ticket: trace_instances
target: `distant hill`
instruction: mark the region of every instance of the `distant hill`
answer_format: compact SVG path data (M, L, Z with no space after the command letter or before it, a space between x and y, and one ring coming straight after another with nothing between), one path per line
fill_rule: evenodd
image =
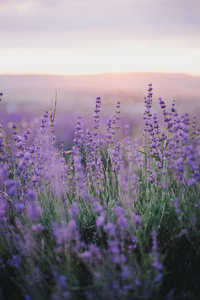
M8 104L12 102L28 104L33 106L37 103L39 105L45 105L54 99L55 91L57 89L60 103L64 103L72 107L76 106L78 104L87 106L89 103L94 102L95 96L100 96L105 99L106 103L116 102L117 99L126 103L142 101L147 92L146 92L149 83L153 83L154 93L154 97L161 97L172 100L174 99L179 100L200 102L200 76L191 76L183 74L149 73L112 73L110 74L82 75L78 76L65 76L43 75L0 75L0 89L4 94L4 98Z

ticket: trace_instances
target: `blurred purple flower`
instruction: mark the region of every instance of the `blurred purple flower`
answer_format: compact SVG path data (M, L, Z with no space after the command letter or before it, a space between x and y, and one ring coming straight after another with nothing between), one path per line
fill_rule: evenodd
M196 182L194 178L190 178L192 179L187 180L187 184L190 186L194 186Z
M36 224L33 224L31 228L32 228L32 230L36 232L40 232L44 230L45 229L43 225L40 223Z
M130 214L136 227L140 227L141 225L141 223L139 215L138 215L133 212L130 213Z
M30 297L27 293L24 297L25 297L25 300L32 300L31 295Z
M119 225L121 229L124 228L128 227L127 226L127 219L125 217L121 216L118 218L117 217L117 221L118 227Z
M115 235L115 225L113 223L109 222L110 223L107 223L104 227L105 230L110 237L116 236Z
M16 196L17 192L16 187L16 182L14 180L8 179L4 181L4 184L7 189L7 191L10 197L12 197Z
M76 219L78 215L79 211L78 207L76 202L74 201L71 206L69 210L69 215L71 219Z
M26 151L24 154L24 159L27 161L31 160L30 159L30 152Z
M163 269L163 265L157 260L155 260L153 264L153 267L158 270L159 270L159 271Z
M154 279L154 280L156 283L161 282L163 277L161 273L159 273Z
M41 208L38 203L39 202L33 201L32 201L28 203L27 209L27 213L28 217L32 220L34 220L41 216Z
M125 211L123 208L119 206L116 206L113 208L112 209L115 213L117 217L119 217L123 215Z
M35 201L36 199L36 195L34 191L33 190L29 190L27 194L27 199L31 201Z
M115 254L119 254L120 253L119 244L118 246L118 241L112 240L108 242L109 244L109 249L110 253Z
M97 227L101 227L102 226L104 221L104 217L103 216L99 216L96 220L96 225Z
M135 286L137 286L137 287L141 285L141 281L139 279L135 279Z
M187 233L187 229L182 229L179 235L180 237L186 234Z
M86 251L78 255L79 258L84 259L89 259L91 257L91 253L88 251Z
M25 204L21 202L16 202L14 205L17 213L20 213L25 210Z

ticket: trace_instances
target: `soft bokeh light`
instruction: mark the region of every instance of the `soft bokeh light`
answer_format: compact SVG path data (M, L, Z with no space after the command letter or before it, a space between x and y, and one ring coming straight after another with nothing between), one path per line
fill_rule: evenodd
M200 30L200 20L199 15L200 1L166 0L139 0L66 0L48 0L31 0L27 1L9 0L0 0L0 17L1 21L0 36L0 74L79 74L103 73L112 72L181 72L200 76L200 42L199 38Z
M127 43L118 47L111 47L76 49L62 49L56 48L52 49L46 48L10 48L0 49L1 65L1 73L24 74L56 74L65 75L88 74L108 72L179 72L186 72L195 75L199 75L200 66L199 53L196 49L188 48L183 48L149 47L147 51L144 45L131 43Z

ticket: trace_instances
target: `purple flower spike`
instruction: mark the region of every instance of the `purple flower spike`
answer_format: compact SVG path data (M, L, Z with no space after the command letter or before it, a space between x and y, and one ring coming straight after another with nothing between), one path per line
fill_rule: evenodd
M93 114L95 122L94 129L98 129L99 125L99 121L101 108L101 98L99 97L97 97L96 100L94 112L94 116Z
M141 226L141 222L139 216L140 215L138 215L133 212L131 212L131 216L136 227L140 227Z
M24 157L25 160L28 161L30 160L30 154L27 150L27 152L25 152Z
M30 202L28 205L27 210L27 214L30 219L33 220L37 219L40 215L41 217L41 209L39 205L35 200L34 202Z
M120 254L120 251L119 246L117 241L111 240L113 241L109 241L109 249L110 253L115 254Z
M141 285L141 281L138 279L136 279L135 282L135 286L140 286Z
M91 257L91 253L88 251L86 251L78 255L79 258L84 259L89 259Z
M104 217L103 216L99 216L96 220L96 223L97 227L101 227L102 226L104 221Z
M196 182L194 178L192 178L188 180L187 183L189 186L194 186Z
M7 191L10 197L12 197L16 196L17 192L16 187L16 182L14 180L8 179L4 181L4 184L7 189Z
M161 282L163 277L162 274L159 273L155 278L154 280L156 283Z
M36 196L34 191L33 190L29 190L27 194L27 199L31 201L35 201L36 200Z

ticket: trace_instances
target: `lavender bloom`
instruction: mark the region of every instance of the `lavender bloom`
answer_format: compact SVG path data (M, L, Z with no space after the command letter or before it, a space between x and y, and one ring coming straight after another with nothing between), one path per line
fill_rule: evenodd
M27 199L30 201L35 201L36 199L36 195L34 191L33 190L29 190L27 194Z
M135 286L137 287L141 285L141 281L138 279L136 279L135 282Z
M99 125L99 120L101 108L101 98L99 97L97 97L96 100L94 112L94 118L95 122L94 129L98 129Z
M118 101L116 107L117 108L116 113L117 117L116 115L116 121L119 121L120 119L120 115L119 117L120 113L120 101ZM117 124L116 129L120 129L120 126L118 125Z
M41 216L41 209L37 201L31 201L33 202L29 202L27 208L27 213L28 217L32 220L34 220Z
M76 192L80 194L80 196L84 198L84 194L85 196L87 193L86 188L86 184L85 175L83 171L82 163L81 162L82 158L80 154L74 150L73 157L74 162L75 176Z
M107 223L104 227L105 230L110 237L114 237L116 232L115 231L115 227L113 223L109 222L110 223Z
M31 227L34 232L41 232L46 228L40 223L36 224L33 224L32 227Z
M15 181L10 179L8 179L4 181L4 184L10 197L15 197L17 194L17 186Z
M152 265L155 271L156 275L154 279L155 282L157 283L161 283L163 277L161 271L163 270L163 266L161 262L160 261L159 253L158 252L157 235L155 231L152 234L152 251L153 263Z
M109 252L113 254L120 254L121 250L120 252L119 246L117 241L113 240L109 241Z
M6 222L6 218L5 216L8 208L8 204L5 198L0 194L0 216L1 220L5 220Z
M78 208L77 203L74 201L71 206L69 210L69 215L71 219L76 219L78 216L79 211Z
M118 206L115 206L112 210L114 211L117 217L120 217L124 215L125 211L122 207Z
M86 251L78 255L79 258L86 260L90 258L91 257L91 253L88 251Z
M193 178L192 178L188 180L187 179L187 184L190 186L194 186L196 182L197 181Z
M30 160L30 154L27 150L27 152L25 152L24 157L25 160L28 161Z
M14 206L17 213L22 213L26 208L24 203L22 202L18 202L20 201L16 202L15 202Z
M136 227L140 227L141 225L141 223L139 215L138 215L133 212L130 213L130 214Z
M200 206L198 195L200 172L200 154L199 150L200 132L198 117L190 124L189 115L179 116L173 102L168 113L164 99L159 99L163 121L160 125L160 115L153 114L152 101L152 87L150 83L145 101L144 126L144 151L140 151L142 142L140 136L137 142L131 138L136 134L129 125L124 128L125 138L116 142L120 117L120 102L117 102L115 115L108 119L105 141L101 136L99 124L101 105L100 96L96 99L93 124L87 124L89 129L83 130L82 119L78 118L76 130L66 148L66 134L56 143L54 132L54 116L47 112L43 115L40 130L34 140L28 128L29 124L24 125L17 120L10 120L8 131L0 125L0 236L1 240L0 251L0 279L2 286L9 273L15 281L15 276L19 276L19 282L25 283L18 295L29 300L29 290L32 297L56 300L84 297L94 299L98 298L141 299L158 299L166 287L163 278L163 267L159 246L166 255L165 268L166 274L171 274L171 260L167 257L171 247L179 243L179 236L184 241L188 237L186 247L192 240L198 249L198 237ZM159 240L155 230L151 238L152 245L149 249L148 236L149 224L159 232ZM188 256L192 262L196 247L192 247L192 256L188 247ZM181 254L179 259L174 262L174 270L182 258ZM172 289L167 283L167 293ZM179 289L175 288L175 293L178 298L178 293ZM23 125L26 131L21 133ZM168 237L173 243L167 242Z
M182 229L179 235L180 237L186 234L187 233L187 229Z
M68 241L69 237L69 232L67 226L67 224L62 224L61 228L58 224L54 223L53 222L52 227L53 232L57 245L59 246L66 243Z
M77 252L80 247L79 243L80 237L78 230L77 223L75 220L70 220L68 224L67 224L63 222L60 227L58 224L54 223L52 225L53 234L55 238L57 246L64 246L64 247L70 244L74 244Z
M68 292L67 284L67 280L66 276L58 274L58 272L54 271L54 276L55 284L53 292L50 297L51 300L59 300L61 299L65 300L71 299L71 296L69 290Z
M155 282L158 283L162 282L162 278L163 278L162 274L159 273L154 279Z
M101 227L102 226L104 221L104 217L103 216L99 216L96 220L96 223L97 227Z
M152 100L153 92L152 94L153 87L152 89L152 84L149 84L148 92L148 96L144 98L145 102L145 109L146 107L143 118L144 120L144 132L151 132L152 128L151 127L151 122L150 122L152 114L151 111L152 104Z
M20 268L20 265L22 261L22 257L19 255L13 255L12 258L7 261L7 263L11 266L13 266L18 269Z
M24 297L25 297L25 300L32 300L31 296L30 296L26 294Z
M163 98L159 98L159 103L162 110L166 108L165 102L161 99Z
M121 230L127 227L127 219L125 217L119 216L121 217L117 218L117 223Z
M91 260L95 265L98 262L102 263L101 262L102 256L101 249L95 245L93 244L92 243L89 247L89 251L91 255ZM97 278L99 276L97 272L96 275Z
M110 116L107 122L107 130L106 128L107 132L106 136L107 138L107 142L108 144L112 144L114 143L113 138L115 132L114 131L112 127L113 127L113 122L114 124L112 116Z
M130 125L126 124L124 127L126 136L129 138L130 141Z
M83 143L84 134L83 133L83 124L81 122L81 117L79 116L76 129L75 136L75 137L73 141L77 150L80 149Z

